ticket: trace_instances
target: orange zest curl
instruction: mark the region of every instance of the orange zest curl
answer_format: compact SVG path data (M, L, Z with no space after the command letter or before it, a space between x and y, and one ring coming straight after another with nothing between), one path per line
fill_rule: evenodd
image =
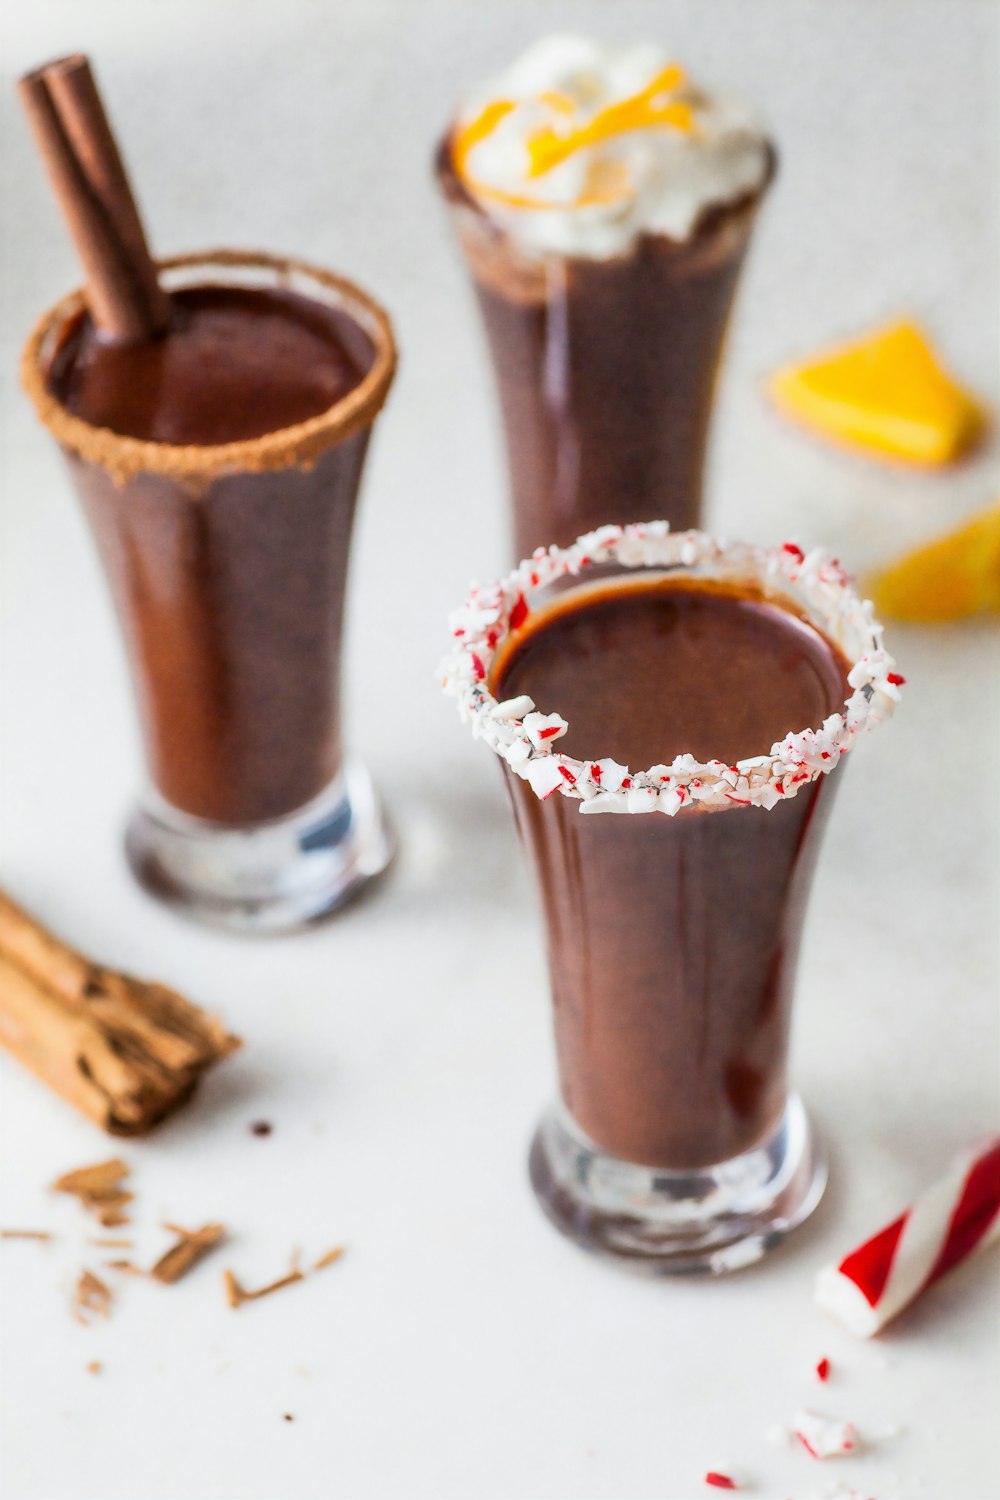
M691 106L678 101L659 97L676 89L684 81L684 73L675 65L669 65L645 89L600 111L585 125L566 134L560 134L551 126L544 127L531 136L526 143L531 163L529 175L533 178L543 175L580 149L637 129L666 125L687 133L693 131L695 122Z
M539 178L581 149L638 129L667 126L689 134L697 128L690 105L665 97L684 83L683 69L672 64L662 70L641 92L601 109L588 123L567 131L566 123L577 112L573 100L561 91L549 90L539 95L539 101L551 110L555 122L536 131L525 142L529 160L528 179ZM452 147L453 168L477 194L515 208L542 210L553 207L583 207L616 202L628 197L633 187L624 162L595 161L589 170L583 193L571 204L555 204L536 197L509 193L476 179L468 165L469 155L518 106L510 100L496 100L486 105L479 115L457 134Z
M457 135L452 148L453 165L460 176L466 176L466 165L469 154L479 142L489 136L504 117L513 111L516 106L513 101L499 100L488 104L476 119L467 126Z
M539 95L539 101L558 113L567 115L575 113L576 105L571 98L560 90L547 90Z

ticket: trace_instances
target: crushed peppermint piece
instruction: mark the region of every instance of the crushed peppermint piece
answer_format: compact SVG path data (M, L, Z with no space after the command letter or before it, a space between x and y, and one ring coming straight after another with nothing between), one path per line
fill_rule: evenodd
M892 715L905 680L882 645L882 628L875 619L872 605L860 598L840 564L817 547L807 553L793 541L768 549L714 539L701 532L671 533L665 521L622 527L604 525L567 548L540 548L502 581L472 587L464 605L451 616L452 648L442 670L444 691L458 701L459 714L542 800L556 793L577 800L582 813L685 814L693 807L754 806L768 811L835 767L861 735ZM639 772L597 755L578 761L555 748L570 726L558 713L540 714L527 694L498 703L487 687L489 671L502 645L530 614L532 591L580 574L589 563L655 568L761 587L784 600L836 644L852 664L848 677L851 693L840 712L829 715L822 725L789 733L766 754L751 756L732 765L713 759L702 764L689 754Z
M523 593L518 596L509 614L508 625L511 630L515 630L521 627L529 614L529 608Z
M557 714L544 715L537 712L530 712L523 716L522 723L525 732L532 745L538 750L565 734L568 727L567 721Z
M491 717L497 719L522 719L534 710L535 706L534 701L527 695L520 695L496 704L491 711Z
M704 1483L711 1487L735 1492L739 1487L731 1476L717 1471L707 1471L704 1477Z
M816 1366L815 1372L819 1380L824 1383L828 1381L830 1372L830 1362L828 1358L824 1356L818 1362Z
M540 800L545 800L554 793L567 785L563 777L561 765L551 757L537 760L524 762L514 768L527 781Z
M858 1434L851 1423L829 1418L817 1412L804 1409L797 1412L793 1420L792 1436L813 1458L822 1459L849 1455L858 1452Z

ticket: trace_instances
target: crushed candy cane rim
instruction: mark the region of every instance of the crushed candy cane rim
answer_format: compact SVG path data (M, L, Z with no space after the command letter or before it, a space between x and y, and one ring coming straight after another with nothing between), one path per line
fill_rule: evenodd
M566 548L540 548L504 578L487 585L473 585L463 605L450 616L452 648L442 667L444 692L457 700L459 715L543 801L556 793L579 801L581 813L665 813L671 817L686 807L748 805L771 809L834 768L860 735L891 716L905 680L882 644L882 626L875 620L872 602L861 599L841 565L819 547L806 553L792 541L770 549L715 538L696 530L672 533L664 520L625 526L609 525L588 533ZM718 760L700 762L689 753L639 772L607 758L583 761L560 753L555 746L570 726L558 713L540 714L527 694L498 703L486 684L500 645L526 622L536 593L559 580L586 576L588 568L609 562L630 568L668 569L679 577L708 579L759 588L776 602L789 604L839 648L852 665L847 678L852 691L840 712L828 716L821 726L787 734L766 753L728 764Z

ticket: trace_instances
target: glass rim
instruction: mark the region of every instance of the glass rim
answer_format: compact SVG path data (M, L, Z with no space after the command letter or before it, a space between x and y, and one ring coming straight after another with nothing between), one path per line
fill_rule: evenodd
M359 384L327 410L300 423L240 441L208 445L182 445L139 439L90 424L70 412L49 390L46 376L53 338L86 306L85 288L77 288L46 311L28 336L21 358L21 381L41 421L63 448L110 473L118 484L143 471L171 478L212 478L224 472L256 472L309 465L334 444L371 425L384 403L396 371L397 351L389 315L368 293L351 280L306 261L262 252L221 248L158 259L157 268L166 275L199 269L221 271L230 284L243 284L235 272L256 272L269 278L260 284L283 285L297 291L305 283L323 289L361 328L374 344L374 362Z
M728 808L744 804L770 810L834 768L860 735L891 716L905 681L882 643L883 632L870 601L861 598L841 564L819 547L806 552L793 540L768 548L712 537L702 531L671 532L665 520L604 527L582 536L568 548L540 548L499 581L472 587L463 605L450 616L453 649L442 665L443 691L457 700L460 718L543 800L555 794L579 801L581 813L664 813L671 817L690 807ZM847 679L851 691L840 712L829 715L820 726L790 732L767 752L732 763L680 754L671 762L636 771L607 757L583 760L560 753L555 746L570 726L557 711L542 715L527 694L499 702L489 687L490 671L500 650L526 622L538 593L560 580L579 577L592 567L611 562L628 569L665 569L672 575L755 586L776 602L790 604L842 651L850 666Z

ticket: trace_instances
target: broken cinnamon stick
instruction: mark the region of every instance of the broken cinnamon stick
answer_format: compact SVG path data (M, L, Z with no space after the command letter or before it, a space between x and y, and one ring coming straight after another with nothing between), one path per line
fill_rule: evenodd
M125 169L86 57L79 54L54 60L22 78L17 89L59 205L86 273L88 304L96 325L110 338L124 343L152 339L168 327L169 303L159 284Z
M219 1022L169 988L100 966L51 935L41 924L0 891L0 1043L58 1094L111 1134L140 1136L188 1100L204 1072L241 1045ZM123 1202L106 1201L104 1227L120 1225Z

